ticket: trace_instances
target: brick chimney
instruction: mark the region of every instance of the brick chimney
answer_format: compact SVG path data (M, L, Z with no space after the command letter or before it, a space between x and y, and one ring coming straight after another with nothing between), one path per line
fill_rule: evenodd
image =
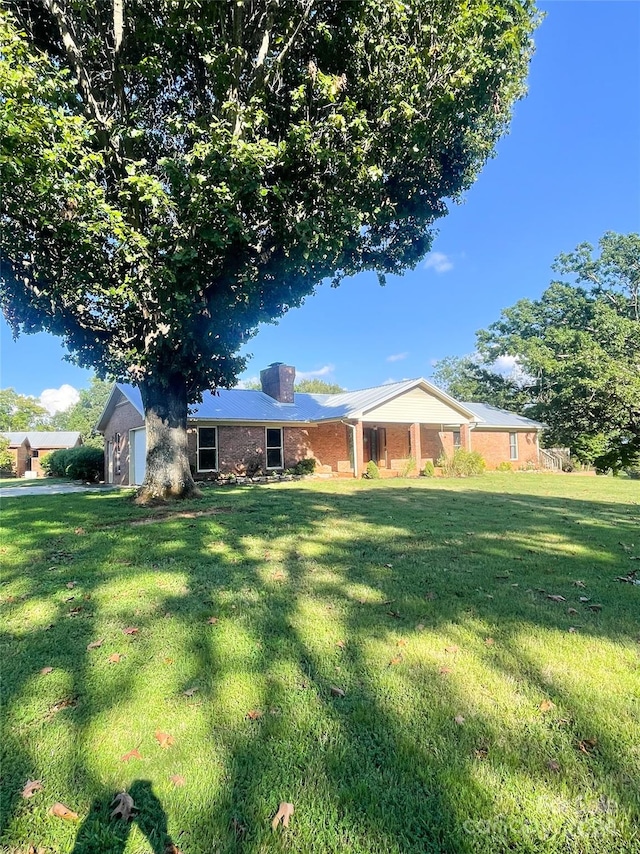
M284 403L294 403L294 395L295 368L278 362L270 365L265 369L260 372L260 380L263 393L267 394L279 402Z

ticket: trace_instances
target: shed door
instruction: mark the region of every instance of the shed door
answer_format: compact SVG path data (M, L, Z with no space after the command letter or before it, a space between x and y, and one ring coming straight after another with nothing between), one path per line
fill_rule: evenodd
M140 485L143 483L146 471L146 430L144 427L136 429L130 431L130 448L132 457L130 471L130 485Z

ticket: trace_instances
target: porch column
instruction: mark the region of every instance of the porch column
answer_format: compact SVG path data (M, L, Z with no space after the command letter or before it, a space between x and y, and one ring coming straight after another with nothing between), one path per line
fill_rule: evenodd
M365 470L364 459L363 425L361 421L358 421L355 426L355 445L354 452L355 468L354 477L362 477Z
M422 467L421 431L421 427L420 423L413 423L410 427L411 452L416 462L416 475L418 475Z

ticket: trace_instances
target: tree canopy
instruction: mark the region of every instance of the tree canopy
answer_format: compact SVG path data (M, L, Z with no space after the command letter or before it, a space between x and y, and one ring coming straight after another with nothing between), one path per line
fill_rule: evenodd
M415 265L432 244L430 227L471 184L508 125L514 101L522 95L537 14L531 0L436 2L432 0L243 0L198 4L182 0L74 0L8 0L0 19L0 187L3 199L1 249L8 271L0 295L4 312L15 333L45 329L63 337L76 362L140 386L147 414L148 477L190 480L188 467L166 468L185 445L177 433L170 442L158 425L186 419L186 406L206 388L231 386L245 365L237 350L259 327L297 305L327 276L335 283L364 269L396 274ZM154 414L166 453L158 453L149 417Z
M553 281L538 300L521 300L503 312L499 320L478 334L479 350L488 362L504 354L516 356L523 369L531 378L529 389L533 406L526 411L548 424L547 443L570 446L577 457L602 469L617 469L638 464L640 456L640 235L606 232L599 242L599 255L589 243L580 244L574 252L560 255L554 265L554 271L570 278Z
M461 401L484 403L522 414L525 407L531 403L531 394L525 377L502 374L490 365L484 364L479 358L472 356L463 357L446 357L435 364L432 376L433 382L453 397Z
M47 411L36 398L18 393L12 388L0 389L0 430L18 432L33 429L47 429Z
M52 416L49 429L75 431L80 431L84 445L100 447L104 444L103 437L96 433L95 427L105 407L112 388L111 383L94 376L91 380L89 388L80 390L79 400L68 409Z

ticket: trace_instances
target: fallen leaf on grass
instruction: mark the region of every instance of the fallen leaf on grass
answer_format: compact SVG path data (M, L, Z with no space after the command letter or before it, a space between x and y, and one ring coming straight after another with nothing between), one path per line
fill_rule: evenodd
M426 626L422 623L418 623L416 627L416 631L420 632L424 631L425 627Z
M445 652L452 654L458 653L459 649L460 648L456 645L451 645L446 647L445 648Z
M559 772L560 770L560 764L555 760L549 760L547 764L547 766L551 771L555 772Z
M126 792L120 792L114 799L111 804L114 808L111 813L111 818L115 818L124 821L129 821L132 816L132 811L135 810L135 805L131 796Z
M547 598L552 601L557 602L565 602L566 598L560 595L556 594L547 594Z
M456 723L456 724L461 725L465 723L465 717L462 715L456 715L454 719Z
M77 705L77 698L73 697L68 697L62 699L51 706L45 719L50 721L56 713L68 708L75 708Z
M591 597L581 596L579 598L579 602L583 604L585 604L591 601Z
M346 645L345 641L343 640L341 640L337 642L336 645L339 649L344 650Z
M78 814L71 810L63 804L59 802L55 802L49 811L49 814L66 820L73 821L78 820Z
M578 749L587 755L591 753L597 744L597 739L592 738L581 740L578 744Z
M27 780L27 781L23 788L22 793L22 798L29 798L33 796L36 792L43 790L43 786L42 781L38 780Z
M70 581L66 583L66 587L69 589L73 589L77 584L77 582L75 581Z
M567 614L570 615L574 615L578 614L578 613L577 609L571 607L567 609Z
M397 646L400 647L406 647L407 643L406 639L402 638L400 638L396 643Z
M345 691L342 689L336 686L331 686L330 691L331 695L336 697L343 698L345 697Z
M154 735L159 744L161 748L166 749L175 744L175 740L173 736L165 732L160 731L156 731Z
M393 568L393 564L389 563L385 563L384 566L386 568Z
M166 665L170 665L174 663L174 659L169 657L165 657L163 660L163 661Z
M47 675L53 672L54 668L50 666L48 666L41 669L40 672L41 675Z
M401 616L400 612L391 610L386 612L388 615L397 619L399 619Z
M592 611L593 612L599 612L602 610L603 606L602 604L594 604L596 603L588 605L588 609Z
M112 653L108 658L108 662L111 663L120 663L120 662L123 657L120 653Z
M77 606L69 610L68 615L71 617L79 615L83 610L83 606Z
M545 712L549 711L555 708L555 704L551 701L545 698L539 705L540 711Z
M184 696L191 697L199 690L198 687L194 686L184 691L183 694Z
M181 787L181 786L185 785L185 778L181 775L175 774L169 778L172 783L177 787Z
M252 721L259 720L263 715L263 711L255 709L250 711L246 714L246 718Z
M576 631L577 631L575 627L571 626L568 630L569 633L576 633Z
M392 666L400 664L403 660L402 655L397 655L392 658L389 663L389 666Z
M219 621L218 617L212 616L207 621L208 624L214 625L218 623Z
M272 575L272 579L278 581L284 580L285 576L283 572L281 571L277 571Z
M92 642L87 645L87 650L91 650L96 649L102 646L104 642L104 639L99 639L99 640Z
M121 757L120 761L124 762L128 762L132 759L141 759L143 758L138 749L137 748L130 751L122 756Z
M487 637L485 640L485 645L488 646L493 646L495 643L494 639L491 637Z
M440 666L439 673L442 675L447 675L452 673L453 672L452 668L446 666L442 666L441 668Z
M279 808L272 822L272 828L275 830L281 821L284 827L288 827L290 818L294 812L294 807L292 803L281 802Z
M127 627L122 630L125 635L135 635L139 633L139 629L136 627Z
M479 748L474 751L474 755L476 759L480 760L484 760L488 758L488 748Z
M181 850L172 842L167 842L165 846L163 854L182 854Z

